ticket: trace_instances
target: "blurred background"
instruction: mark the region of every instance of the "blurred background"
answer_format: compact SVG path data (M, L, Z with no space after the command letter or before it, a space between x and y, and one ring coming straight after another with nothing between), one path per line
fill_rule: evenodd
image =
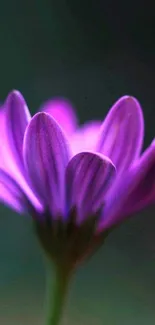
M36 1L2 0L0 4L0 74L1 78L0 95L0 101L4 100L8 92L14 88L22 92L32 113L36 112L39 106L46 100L54 96L62 96L70 99L76 108L81 123L89 119L103 119L109 108L119 97L125 94L130 94L138 98L144 110L146 132L144 148L151 142L155 134L155 4L149 0L143 2L139 0L124 1L84 0L40 0ZM73 281L64 317L63 324L70 325L84 324L89 325L155 325L155 210L151 209L136 216L120 227L110 235L102 249L85 265L80 269ZM30 219L21 217L7 208L0 206L0 325L42 325L44 320L45 269L41 251L32 230Z

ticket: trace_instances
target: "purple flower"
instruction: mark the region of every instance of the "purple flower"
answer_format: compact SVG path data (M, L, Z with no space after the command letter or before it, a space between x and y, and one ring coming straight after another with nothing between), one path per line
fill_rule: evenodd
M13 91L8 96L0 112L1 135L0 140L0 200L20 213L29 212L32 216L39 236L46 251L56 259L72 259L73 264L86 253L88 249L92 250L110 229L128 217L155 202L155 140L140 157L143 141L144 131L144 124L142 110L137 100L129 96L124 96L115 103L102 124L99 120L90 122L79 128L78 123L73 109L68 101L58 99L49 101L42 107L42 111L31 117L24 99L18 91Z

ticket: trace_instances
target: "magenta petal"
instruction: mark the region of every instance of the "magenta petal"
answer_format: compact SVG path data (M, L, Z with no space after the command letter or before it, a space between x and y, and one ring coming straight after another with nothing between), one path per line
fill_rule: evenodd
M140 159L135 163L131 170L125 173L117 180L112 189L109 193L107 198L107 202L104 209L102 227L106 228L118 223L127 217L130 216L144 208L153 203L155 203L155 141L150 146L144 153Z
M155 203L155 140L151 145L144 153L140 159L137 162L134 167L132 172L135 178L136 184L135 188L134 188L129 196L124 208L123 211L124 214L130 215L143 209L150 204Z
M0 181L0 202L14 210L18 213L23 214L25 212L24 207L21 202L19 198L18 198L9 191L11 190L8 190Z
M9 141L8 136L6 129L6 111L4 107L5 106L1 107L0 108L0 153L1 151L0 158L0 168L5 169L5 170L12 166L12 158L13 160L11 149L9 145Z
M142 111L140 105L136 99L132 97L128 96L124 96L117 101L113 106L107 116L103 124L97 145L97 151L101 152L107 156L113 161L116 166L118 172L127 169L139 155L142 147L143 142L144 128L144 124Z
M98 138L101 125L101 122L96 120L97 121L90 121L81 126L73 135L70 140L73 153L76 154L82 151L91 150L91 151L95 150L96 144Z
M73 134L77 128L77 118L74 110L71 104L68 100L59 98L51 100L50 100L44 103L43 107L41 109L45 112L51 115L58 123L66 133L69 136Z
M35 196L28 184L24 176L25 171L24 170L24 165L21 171L19 167L20 165L16 163L16 156L12 153L14 153L11 149L10 143L6 128L6 112L5 107L4 107L0 109L0 153L1 151L0 160L0 169L1 169L7 173L10 177L10 179L14 179L15 181L21 189L25 194L28 199L33 205L36 209L38 211L42 211L42 207L40 203ZM1 184L0 189L2 193L3 190L3 196L6 191L6 185L5 188ZM11 193L6 195L8 198ZM0 176L0 182L1 180L1 174ZM21 172L24 171L24 173Z
M68 163L70 155L69 146L62 131L55 120L48 114L43 112L35 115L31 120L30 124L29 124L25 133L23 152L25 164L27 170L33 187L35 192L43 203L46 208L50 209L51 213L53 217L59 213L64 214L64 179L65 169Z
M5 166L5 161L4 157L7 149L8 149L8 144L6 132L6 112L4 108L5 107L0 107L0 149L1 153L0 158L0 166L1 168L4 164ZM8 161L8 156L7 159Z
M6 128L6 112L5 107L4 107L0 109L0 153L1 151L0 160L0 169L1 169L7 173L10 177L10 179L14 179L15 181L19 186L33 205L37 210L37 211L41 211L42 207L40 203L35 196L28 184L22 172L25 169L20 170L19 166L20 165L16 163L16 160L11 149L10 142L9 144L9 139ZM3 195L7 191L6 189L6 185L5 188L1 185L0 189ZM1 180L1 175L0 177L0 182ZM9 197L9 194L6 195Z
M17 164L23 165L22 151L23 145L23 141L25 130L31 118L28 108L24 99L20 92L16 91L12 91L8 96L4 105L6 110L6 130L8 134L8 139L10 142L10 146L13 152L15 160L16 160Z
M73 157L69 163L67 167L66 174L67 198L68 203L70 208L76 206L78 212L79 218L79 222L85 217L97 212L101 207L104 203L104 198L108 188L111 184L111 182L115 173L115 168L111 161L107 157L97 154L89 152L82 152Z
M9 206L16 211L20 213L23 213L29 209L31 204L22 190L16 182L4 171L0 169L0 201Z
M0 108L0 153L1 151L0 159L0 168L4 170L8 173L13 177L20 172L18 164L16 162L16 153L14 156L14 152L10 144L10 138L8 135L8 128L6 125L6 110L4 106Z

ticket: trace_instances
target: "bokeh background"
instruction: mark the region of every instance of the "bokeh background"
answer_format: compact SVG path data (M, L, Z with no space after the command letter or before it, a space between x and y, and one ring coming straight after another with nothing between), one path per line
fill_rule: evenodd
M54 96L61 96L69 98L77 109L81 124L88 119L103 119L109 108L121 95L130 94L138 98L142 105L144 112L146 128L146 132L144 148L151 142L155 133L155 5L149 0L143 2L139 0L124 1L84 0L40 0L36 1L2 0L0 6L0 98L2 102L10 90L14 88L19 89L23 94L32 113L36 112L41 103ZM82 267L74 278L63 321L67 325L155 325L155 209L151 208L129 220L110 235L102 249L93 257L91 261ZM23 218L5 207L0 206L0 325L39 325L44 324L44 314L43 309L45 285L45 272L44 261L37 241L33 233L30 221L27 217Z

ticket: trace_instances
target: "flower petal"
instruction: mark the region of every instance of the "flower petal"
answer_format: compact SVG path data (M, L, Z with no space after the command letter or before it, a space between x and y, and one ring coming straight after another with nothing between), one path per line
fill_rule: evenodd
M25 164L27 170L33 187L35 192L43 203L50 211L53 217L60 213L63 214L64 212L64 179L65 169L68 163L70 155L69 146L62 131L56 121L47 113L42 112L36 114L32 119L25 133L24 142L23 152Z
M0 201L9 206L13 209L19 213L23 213L27 211L29 208L31 204L30 203L23 191L22 191L18 185L6 172L1 169L0 170Z
M73 134L77 128L77 118L74 110L71 104L68 100L59 98L55 98L57 99L50 100L44 103L44 104L41 109L45 112L51 115L58 123L66 133L69 136Z
M111 184L111 182L115 173L115 168L111 161L107 157L97 154L89 152L82 152L73 157L69 163L67 167L66 174L67 198L68 204L70 209L75 206L78 210L79 222L81 222L84 218L97 212L101 207L104 203L104 198L108 188Z
M116 166L118 172L127 169L139 155L142 147L143 142L144 128L144 124L142 111L140 105L137 100L133 97L128 96L124 96L117 101L113 106L103 123L97 145L97 151L101 152L110 158Z
M107 203L104 208L103 219L101 226L101 228L106 228L118 223L122 221L122 220L146 207L150 204L155 203L155 140L144 153L140 159L135 163L131 170L123 174L118 181L116 181L112 189L108 194Z
M73 135L70 139L73 153L76 154L80 152L88 150L92 150L92 152L95 148L96 144L99 134L101 123L101 121L89 121L80 127Z
M0 110L0 153L1 151L0 160L0 168L5 168L9 167L11 159L11 150L9 146L7 133L6 130L6 111L3 105L2 107L1 105Z
M11 175L12 178L18 178L19 174L21 174L21 172L19 166L16 162L15 156L11 146L10 143L10 139L8 135L8 129L6 121L6 109L3 105L0 109L0 153L1 151L0 160L0 168L2 169Z
M20 93L19 91L12 91L8 96L4 105L6 110L6 130L8 133L8 140L10 141L10 145L14 155L15 160L17 164L23 167L23 159L22 155L23 141L25 130L31 118L28 108L25 101L23 97Z
M9 161L8 156L6 160L5 159L5 155L7 151L8 147L8 143L7 139L5 123L6 119L6 112L3 106L1 106L0 109L0 149L1 153L0 158L0 166L1 168L5 166L5 164Z
M128 199L123 210L123 214L130 215L138 211L143 209L150 204L155 203L155 140L151 145L144 153L140 159L138 160L133 169L133 173L136 181L136 185L132 192L128 197Z

